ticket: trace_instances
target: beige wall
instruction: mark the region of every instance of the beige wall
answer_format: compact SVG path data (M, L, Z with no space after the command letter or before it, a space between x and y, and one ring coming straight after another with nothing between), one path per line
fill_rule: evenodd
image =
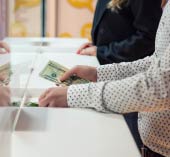
M85 37L90 39L91 35L90 35L92 23L94 12L95 7L96 3L96 0L60 0L58 4L58 25L57 30L58 36L69 36L69 35L73 37Z
M31 36L32 37L36 37L41 36L41 0L8 0L9 7L8 5L9 21L8 32L9 36L16 37L27 37Z
M58 1L57 3L58 0L47 0L46 3L46 8L47 6L46 13L47 11L46 16L46 36L49 37L55 37L57 34L57 22L56 24L57 20L57 5Z
M97 0L46 0L46 36L49 37L56 37L54 36L63 37L80 37L89 38L90 40L91 35L90 35L95 6ZM9 7L8 5L9 13L9 36L16 37L30 37L28 36L34 37L41 36L41 19L42 21L41 12L41 0L8 0L9 2Z

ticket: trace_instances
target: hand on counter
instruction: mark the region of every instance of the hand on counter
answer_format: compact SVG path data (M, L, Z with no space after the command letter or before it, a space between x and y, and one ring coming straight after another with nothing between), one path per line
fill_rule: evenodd
M0 54L10 53L10 48L8 44L4 42L0 41Z
M47 90L40 96L39 101L39 106L42 107L68 107L67 102L67 93L68 87L56 87L54 88L50 88ZM66 72L60 80L63 81L67 80L70 77L74 75L75 75L81 78L91 81L96 82L97 80L97 71L95 67L85 66L81 66L79 65Z
M67 102L67 93L68 87L56 87L54 88L50 88L47 90L40 96L39 101L39 106L42 107L68 107Z
M0 86L0 106L8 106L10 103L10 89L7 87Z
M96 56L97 52L97 47L95 46L91 43L86 43L84 44L78 49L77 54L83 55Z

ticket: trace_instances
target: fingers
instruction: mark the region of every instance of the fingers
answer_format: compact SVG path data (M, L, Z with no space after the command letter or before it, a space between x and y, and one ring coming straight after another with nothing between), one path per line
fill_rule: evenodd
M55 101L54 101L50 102L50 103L48 107L55 107L56 104Z
M47 107L49 102L49 94L51 90L52 89L49 89L47 90L40 96L39 101L39 106L42 107Z
M80 53L82 55L92 55L91 50L90 48L85 48L87 49L83 49Z
M60 79L60 81L64 81L71 77L72 76L76 74L77 74L77 67L75 67L65 73Z
M77 54L80 54L81 51L86 48L92 46L92 43L86 43L84 44L77 50Z
M10 53L10 48L9 45L6 43L5 42L0 42L0 48L4 48L5 49L5 51L2 50L0 50L0 52L2 55L3 53ZM5 51L6 51L6 52Z
M0 50L0 54L6 54L7 52L2 50L1 48Z
M47 94L48 93L50 92L50 89L47 89L39 98L39 100L43 99Z
M79 52L81 51L85 48L89 47L91 44L92 43L87 43L83 44L77 51L77 54L81 53Z
M86 50L88 49L83 49L80 53L80 55L90 55L90 51Z
M92 46L87 48L86 48L81 51L80 54L81 55L87 55L92 56L96 56L97 51L96 53L97 49L97 47L96 46Z
M47 96L41 99L39 99L39 106L42 107L47 107L49 103L49 97Z

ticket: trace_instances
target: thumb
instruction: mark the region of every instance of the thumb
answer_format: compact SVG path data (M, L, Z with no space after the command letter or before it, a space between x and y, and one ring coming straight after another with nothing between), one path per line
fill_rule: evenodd
M59 81L64 81L71 77L74 73L74 69L72 69L64 73L64 75L59 78L61 80Z

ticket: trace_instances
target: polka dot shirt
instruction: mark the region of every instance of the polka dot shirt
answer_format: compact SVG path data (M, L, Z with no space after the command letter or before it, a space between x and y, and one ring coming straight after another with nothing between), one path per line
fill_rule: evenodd
M138 112L138 127L143 143L147 146L154 151L167 157L170 157L170 2L168 2L164 10L159 26L157 33L156 40L156 44L155 53L150 57L133 62L125 63L113 64L101 66L97 68L98 78L97 83L93 83L81 85L73 85L69 87L67 98L69 107L91 108L101 112L127 113L132 112Z

